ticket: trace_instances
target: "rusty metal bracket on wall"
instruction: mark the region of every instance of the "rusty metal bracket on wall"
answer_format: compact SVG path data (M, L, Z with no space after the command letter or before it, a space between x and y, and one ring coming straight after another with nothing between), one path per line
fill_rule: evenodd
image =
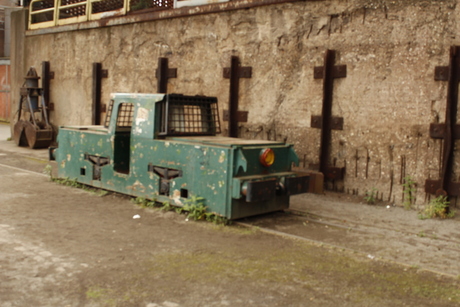
M228 121L228 129L230 137L238 137L238 122L247 122L248 111L238 111L239 97L239 78L252 78L252 67L241 67L240 59L236 56L232 56L231 61L231 67L224 68L223 73L224 78L230 79L229 109L230 110L224 110L223 119L224 121Z
M177 76L177 68L169 68L168 62L168 58L161 58L161 56L158 60L158 67L156 71L155 75L157 79L157 92L160 93L167 93L167 89L168 79L171 78L176 78Z
M42 86L44 98L44 102L45 104L48 117L49 119L49 111L54 111L54 104L50 102L50 80L54 79L54 72L50 71L50 62L46 61L42 61Z
M440 179L436 180L428 179L425 182L425 192L430 194L454 196L460 196L460 182L452 182L452 171L454 155L454 143L456 139L460 139L460 125L456 124L457 119L458 101L458 88L460 81L460 46L452 46L450 49L450 59L449 66L441 66L435 67L435 75L434 79L437 81L448 81L446 109L446 119L444 124L430 123L430 137L436 139L443 139L441 170Z
M347 73L346 65L334 65L335 59L335 50L327 50L324 57L324 66L314 67L314 79L323 79L323 89L322 116L311 116L311 127L321 129L321 133L319 161L319 171L324 174L324 179L339 180L343 179L344 173L344 167L337 167L328 165L330 156L331 130L343 130L343 117L332 117L333 81L336 78L345 78Z
M102 82L102 78L108 78L108 71L102 69L102 63L93 63L93 74L92 103L92 125L101 125L101 113L106 111L106 104L102 105L101 102Z

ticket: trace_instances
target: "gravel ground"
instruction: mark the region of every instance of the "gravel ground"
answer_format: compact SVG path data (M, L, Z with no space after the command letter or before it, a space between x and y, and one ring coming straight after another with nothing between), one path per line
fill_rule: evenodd
M305 217L282 214L267 215L245 222L259 223L261 227L220 226L204 222L185 221L185 215L136 206L126 197L115 194L101 195L56 184L40 173L48 163L42 159L47 155L46 150L33 151L23 148L16 148L13 143L0 140L0 306L214 306L456 306L460 304L459 279L451 277L457 275L458 267L451 255L443 252L437 254L422 246L417 246L420 257L410 251L414 261L445 262L445 266L434 269L440 271L452 266L451 274L436 274L416 265L408 266L385 260L399 244L401 258L406 252L407 244L398 243L398 233L435 232L440 239L458 240L457 221L418 221L416 213L383 206L368 206L333 195L311 195L293 198L293 208L311 214ZM279 231L293 232L303 230L298 234L315 233L317 243L264 232L262 228L268 226ZM391 239L372 245L376 238L364 233L393 230ZM355 245L342 248L336 247L349 240ZM349 227L355 228L350 238L344 234ZM376 248L370 258L366 251L369 247ZM424 237L415 235L414 239Z

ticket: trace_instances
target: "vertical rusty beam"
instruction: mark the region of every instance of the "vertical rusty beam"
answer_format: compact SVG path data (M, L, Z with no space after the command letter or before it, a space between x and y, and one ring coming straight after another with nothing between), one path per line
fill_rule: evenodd
M449 66L441 66L435 67L435 81L448 81L446 105L446 118L444 124L434 123L430 124L430 138L443 139L442 148L442 156L440 178L439 180L426 179L425 183L425 192L430 194L450 196L460 196L460 182L453 182L452 174L454 149L454 143L456 139L460 139L460 125L457 124L458 98L458 88L460 81L460 46L452 46L450 49L450 57Z
M342 78L346 77L346 65L334 65L336 52L333 50L327 50L324 57L324 66L314 68L314 79L323 79L322 116L312 116L311 127L321 129L320 138L319 167L319 171L324 174L324 178L335 180L338 179L343 179L343 174L344 168L335 167L329 166L330 149L331 141L331 130L343 130L343 118L339 117L332 117L333 83L335 78Z
M167 89L168 79L171 78L176 78L177 76L177 69L175 68L169 68L168 58L161 58L161 56L158 60L158 67L156 71L157 85L157 92L160 93L167 93Z
M241 67L240 59L236 56L231 56L231 66L228 68L224 68L223 76L230 79L229 103L229 107L228 111L224 111L224 120L228 120L228 132L230 137L238 137L238 122L247 122L247 112L241 111L238 110L239 100L239 78L252 78L252 67Z
M93 72L92 78L93 76L92 97L92 125L101 125L101 114L103 111L103 107L101 103L102 87L102 78L107 78L108 74L107 70L102 70L102 63L93 63Z
M46 61L42 61L42 85L44 101L46 109L46 115L49 120L49 112L53 110L54 110L54 106L50 101L50 80L55 78L54 77L54 72L50 72L50 62Z
M92 125L100 125L101 121L100 120L101 98L102 80L102 64L100 63L93 63L93 76L92 99Z
M50 62L46 61L42 61L42 84L44 99L45 101L45 105L48 109L50 106L50 80L55 78L54 77L54 72L50 72Z
M232 56L231 60L230 75L230 81L229 104L229 112L228 125L229 137L238 137L238 121L236 120L237 116L239 100L239 72L240 62L238 57Z
M332 70L334 66L335 56L335 51L331 50L327 50L324 57L323 76L323 90L322 113L322 120L320 142L320 152L319 171L324 174L326 174L328 165L328 161L330 154L331 128L330 121L332 114L333 83Z
M168 73L168 59L166 58L160 58L158 59L157 78L157 92L160 93L167 93Z
M456 123L458 98L458 89L460 78L459 74L460 64L460 47L454 45L450 50L450 61L448 77L448 84L446 110L445 134L443 148L443 158L442 163L441 182L442 194L447 195L448 186L452 179L453 151L453 144L454 140L452 132Z

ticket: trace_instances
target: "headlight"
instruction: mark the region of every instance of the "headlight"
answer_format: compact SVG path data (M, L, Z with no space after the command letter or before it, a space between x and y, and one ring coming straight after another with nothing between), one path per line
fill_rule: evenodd
M274 163L275 159L275 155L272 149L268 148L267 149L263 149L260 154L259 159L260 162L263 166L268 167L272 165Z

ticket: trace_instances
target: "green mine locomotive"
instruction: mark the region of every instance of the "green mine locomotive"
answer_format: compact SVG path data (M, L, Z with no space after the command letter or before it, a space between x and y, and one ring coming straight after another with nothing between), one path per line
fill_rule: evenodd
M58 165L58 177L70 178L87 185L160 202L168 202L175 206L183 206L187 200L194 196L203 198L208 211L230 219L236 219L285 209L289 207L289 199L291 195L308 192L309 174L291 171L292 164L298 164L298 158L291 145L276 141L243 139L219 136L220 128L217 97L189 96L175 94L112 94L104 126L61 126L57 137L58 147L51 152Z

